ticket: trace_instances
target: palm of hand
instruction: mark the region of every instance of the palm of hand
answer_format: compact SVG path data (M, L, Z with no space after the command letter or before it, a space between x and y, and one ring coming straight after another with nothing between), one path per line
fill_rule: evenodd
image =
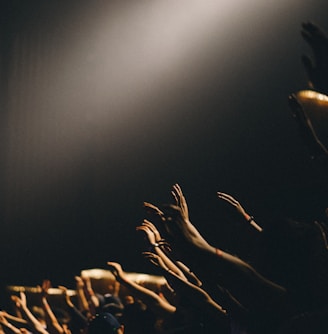
M165 223L167 227L168 232L175 238L180 238L188 244L197 248L201 249L208 246L208 244L195 227L190 221L189 219L186 219L180 207L172 205L169 205L164 212L165 216Z

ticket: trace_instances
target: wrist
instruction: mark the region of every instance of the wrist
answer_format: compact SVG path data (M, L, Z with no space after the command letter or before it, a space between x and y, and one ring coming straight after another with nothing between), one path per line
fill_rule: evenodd
M173 271L169 268L163 268L162 266L162 270L166 273L170 273Z
M217 248L215 248L215 252L216 256L222 258L223 254L222 250Z
M121 276L117 276L116 278L118 282L123 283L127 283L128 281L128 279L123 275L119 275Z
M160 244L156 242L154 243L152 243L151 246L151 250L155 250L156 247L160 247Z
M245 212L243 214L245 220L247 221L252 217L250 215Z
M249 224L250 222L254 221L254 216L248 216L247 222L248 220Z

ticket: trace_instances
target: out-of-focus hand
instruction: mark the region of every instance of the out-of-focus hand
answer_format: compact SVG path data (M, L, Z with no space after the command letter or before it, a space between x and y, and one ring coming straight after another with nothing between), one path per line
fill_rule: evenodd
M84 285L84 283L81 277L79 276L75 276L76 286L78 289L83 289Z
M317 26L311 22L307 22L302 24L302 29L301 33L303 38L311 47L313 52L314 59L312 62L311 58L305 55L302 56L302 61L306 71L309 78L311 88L322 93L328 94L328 39L324 32Z
M42 281L42 285L41 286L37 286L37 289L41 297L46 297L48 294L48 292L51 287L51 281L46 279Z
M144 202L143 205L145 209L147 212L152 214L162 219L164 214L162 210L161 210L156 206L153 204L148 202Z
M107 262L107 264L109 267L109 269L113 274L118 281L120 281L124 279L125 278L125 274L123 270L121 265L119 263L115 262Z
M4 315L4 314L1 310L0 313L0 324L6 325L10 324L9 323L5 316Z
M20 292L20 297L16 296L17 295L12 295L11 298L11 300L15 303L16 307L20 308L27 307L26 296L27 295L23 292Z
M58 286L58 289L60 289L62 293L65 298L66 304L70 307L74 307L74 305L68 293L68 289L64 286Z
M88 291L92 290L92 285L90 277L85 274L84 273L81 277L82 280L85 286Z

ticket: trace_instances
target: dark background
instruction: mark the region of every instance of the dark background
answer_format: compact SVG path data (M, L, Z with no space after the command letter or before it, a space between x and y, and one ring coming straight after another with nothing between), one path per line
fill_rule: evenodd
M158 204L171 201L170 192L172 184L178 182L182 187L189 203L192 221L210 241L246 258L255 233L241 222L233 210L216 198L216 190L233 194L266 229L270 227L272 217L284 216L306 221L322 219L327 203L327 174L318 162L311 160L309 152L299 136L297 125L291 115L287 101L289 93L308 87L300 59L303 53L311 54L311 50L302 39L300 33L302 22L312 21L328 31L327 1L226 1L181 1L177 3L164 1L32 1L11 1L2 6L1 99L0 188L1 204L0 257L2 285L13 284L34 285L49 277L55 284L74 285L74 275L87 268L105 268L108 260L119 261L127 271L151 272L152 268L142 259L143 237L134 230L145 216L142 206L143 200Z

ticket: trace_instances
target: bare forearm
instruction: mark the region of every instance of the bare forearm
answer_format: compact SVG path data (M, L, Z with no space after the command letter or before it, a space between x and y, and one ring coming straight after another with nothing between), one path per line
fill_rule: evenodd
M172 314L175 312L176 308L163 299L153 291L146 288L132 281L125 278L121 278L120 283L127 287L136 297L140 299L155 313L159 315L163 315Z
M7 313L6 312L3 316L9 320L15 323L20 325L21 326L26 325L27 323L27 321L23 319L12 315Z
M24 317L30 324L35 330L37 332L41 334L49 334L47 330L44 329L40 323L34 316L26 306L22 306L21 309L22 312Z
M266 308L272 309L287 302L287 292L285 288L264 277L251 266L237 257L213 247L210 253L207 253L208 261L203 261L201 270L205 273L209 270L213 273L211 278L211 280L215 279L217 283L221 284L232 293L239 302L247 308L256 312L261 311ZM214 274L216 270L217 275Z
M58 333L60 333L60 334L64 332L59 323L45 297L43 297L42 300L42 305L45 312L47 325L52 328Z
M180 277L170 270L165 270L167 271L163 271L165 277L170 280L174 282L174 286L178 289L182 296L186 296L190 301L196 305L201 308L205 308L211 313L216 315L225 316L226 312L220 305L215 302L207 292L198 286L194 284L180 278Z
M80 308L84 311L89 311L89 305L86 298L84 293L84 289L79 287L77 289L78 302L79 300Z
M285 288L271 281L264 277L260 274L251 266L244 261L235 256L214 247L213 247L211 251L212 256L215 256L217 260L223 264L223 270L225 267L226 272L230 270L233 273L238 273L243 279L247 279L256 282L261 285L271 287L278 290L282 293L286 292Z
M19 329L10 323L6 322L7 323L1 322L0 323L0 329L4 328L4 333L10 333L19 334L22 332Z
M186 278L183 272L162 250L160 247L154 247L154 250L157 254L163 261L167 268L168 268L177 274L177 275L186 280Z

